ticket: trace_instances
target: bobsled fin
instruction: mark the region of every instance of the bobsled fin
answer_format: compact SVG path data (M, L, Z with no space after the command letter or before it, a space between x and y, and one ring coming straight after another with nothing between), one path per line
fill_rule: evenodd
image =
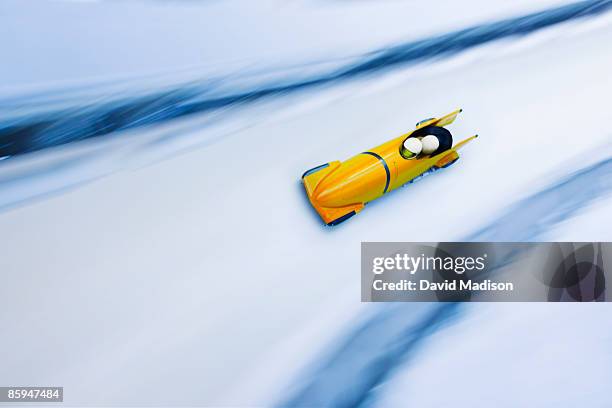
M436 126L443 127L454 122L458 114L462 112L462 108L457 110L451 113L446 115L439 118L434 118L426 119L421 121L416 124L416 129L420 129L429 126Z
M458 115L458 114L462 112L462 109L458 109L453 112L438 119L434 122L431 124L435 126L443 127L450 124L454 122L454 121Z
M454 146L451 149L439 154L434 158L435 162L435 167L442 168L448 167L456 161L459 157L458 150L464 146L471 141L478 137L478 135L474 135L461 141Z
M458 143L454 146L453 147L454 150L457 150L461 148L471 141L478 137L478 135L475 135L465 139Z

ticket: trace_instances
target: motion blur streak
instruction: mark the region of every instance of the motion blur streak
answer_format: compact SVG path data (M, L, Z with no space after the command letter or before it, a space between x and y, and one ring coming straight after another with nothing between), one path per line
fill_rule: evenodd
M407 43L367 54L358 61L348 66L309 76L292 77L283 72L273 81L259 79L255 77L228 78L203 80L169 89L128 97L114 97L94 105L89 102L91 95L80 101L70 100L63 104L57 102L62 98L51 95L48 108L37 104L35 113L25 114L11 106L25 97L20 95L14 102L9 98L0 101L0 157L9 157L71 142L109 134L113 132L162 122L188 115L239 105L277 95L284 94L320 85L324 85L404 64L413 63L454 54L479 45L509 37L529 34L537 30L576 18L596 15L609 10L612 0L588 0L519 17L480 25L434 37ZM246 81L246 85L236 86L231 82ZM31 98L40 100L40 96L32 95ZM105 95L97 95L97 99L103 99Z
M410 356L417 352L420 345L432 333L458 316L459 303L443 303L435 305L393 304L384 305L382 310L371 319L348 335L346 343L341 344L332 356L310 376L310 380L298 394L279 404L280 407L298 407L315 406L352 407L369 406L376 400L372 391L386 381L399 366L409 360Z
M556 224L574 215L578 211L597 200L606 196L612 191L612 158L608 158L568 176L559 182L540 192L516 203L499 219L468 236L466 240L475 241L512 241L525 242L541 240L546 233Z
M410 362L410 357L416 353L419 346L427 337L461 315L461 303L443 303L439 304L385 304L377 314L345 336L347 340L339 345L313 372L304 376L298 383L306 383L301 390L278 406L323 406L346 407L375 405L377 392L396 371ZM545 237L545 233L578 210L612 193L612 158L608 158L579 171L537 193L518 202L505 214L464 239L466 241L538 241ZM501 256L492 267L492 273L512 263L520 253L513 252Z

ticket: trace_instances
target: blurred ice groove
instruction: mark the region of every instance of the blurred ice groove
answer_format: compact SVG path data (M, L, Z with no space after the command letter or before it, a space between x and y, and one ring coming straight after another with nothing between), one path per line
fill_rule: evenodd
M410 362L410 357L429 336L460 315L462 303L417 304L388 304L367 321L343 337L344 341L338 345L333 354L324 358L319 367L298 380L303 386L299 391L282 402L279 406L324 406L345 407L374 405L384 383L401 367ZM501 216L463 239L469 241L537 241L545 238L545 233L580 209L612 193L612 156L567 176L545 189L516 203ZM501 256L493 267L492 273L513 262L520 253L512 252Z
M0 157L14 156L76 141L109 134L118 131L158 123L185 116L234 106L321 85L328 85L366 74L371 74L403 64L413 63L458 53L475 46L512 36L527 35L537 30L580 17L591 16L607 11L612 5L612 0L587 0L534 13L521 17L486 23L461 30L380 50L364 55L352 63L332 66L305 67L301 70L272 72L267 75L238 75L179 84L153 92L115 86L110 95L107 86L99 86L84 92L81 86L67 98L60 96L63 90L57 90L57 94L49 93L29 96L29 102L22 96L0 99ZM33 107L31 100L38 101Z
M443 303L432 307L424 304L417 308L412 304L388 304L373 318L348 335L348 340L338 348L336 352L317 372L313 372L303 388L295 395L279 404L279 406L295 407L318 406L348 407L365 406L373 403L371 392L389 378L395 368L402 362L406 362L428 336L457 316L459 303Z
M554 225L572 216L580 209L609 194L612 190L612 157L596 163L566 178L546 189L532 196L513 204L511 208L494 222L468 236L466 240L475 241L534 241L541 240L546 232L550 230Z

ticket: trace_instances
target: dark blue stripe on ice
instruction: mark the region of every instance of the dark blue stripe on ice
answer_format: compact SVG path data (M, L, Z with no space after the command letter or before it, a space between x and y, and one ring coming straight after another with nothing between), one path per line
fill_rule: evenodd
M379 160L384 167L384 168L386 172L386 182L385 187L383 193L384 195L388 190L388 189L390 182L390 171L388 166L385 160L379 155L373 152L368 151L361 153L364 154L371 155Z
M122 99L104 103L91 104L91 100L85 100L79 105L11 120L3 119L0 111L0 157L17 155L71 142L109 134L118 131L158 123L185 116L252 102L258 100L326 84L330 84L402 65L452 55L482 44L512 36L526 35L543 28L581 17L597 15L611 9L612 0L587 0L523 16L475 26L465 29L376 51L363 56L359 62L327 73L297 78L272 81L264 85L242 88L232 86L231 79L222 84L226 89L235 89L223 95L211 95L212 85L209 79L161 92L152 92L148 95ZM19 108L18 104L6 108ZM100 101L106 96L100 95Z

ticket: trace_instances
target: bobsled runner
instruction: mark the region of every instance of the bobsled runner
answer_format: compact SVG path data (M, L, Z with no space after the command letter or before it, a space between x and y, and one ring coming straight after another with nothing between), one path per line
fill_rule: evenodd
M302 181L310 202L327 225L336 225L344 221L362 210L366 204L399 187L427 173L450 166L459 159L458 149L477 137L473 136L453 145L452 135L444 126L451 124L462 110L460 109L442 117L427 119L417 123L416 129L369 150L363 152L343 162L337 161L329 162L306 171L302 176Z

